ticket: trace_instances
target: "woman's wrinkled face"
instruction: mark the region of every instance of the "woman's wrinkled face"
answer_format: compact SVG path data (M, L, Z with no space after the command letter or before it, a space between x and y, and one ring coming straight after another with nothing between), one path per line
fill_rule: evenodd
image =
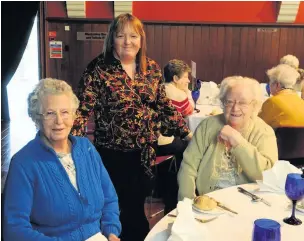
M184 72L181 76L179 79L179 77L175 75L173 80L177 88L183 90L187 90L188 88L189 83L190 83L189 77L189 73L188 72Z
M252 91L250 89L243 85L237 85L228 90L226 96L226 97L223 104L224 104L224 115L227 123L235 129L240 130L247 125L252 115L254 110L254 105L253 107L254 101L253 102L254 98Z
M118 58L123 61L124 60L135 60L138 52L141 47L141 38L140 36L130 24L127 24L121 31L114 34L114 55L117 55Z
M46 95L42 100L42 109L40 113L44 115L41 116L40 129L47 138L51 143L52 145L56 145L67 141L70 132L73 125L74 119L72 108L72 102L70 96L63 94L58 95Z

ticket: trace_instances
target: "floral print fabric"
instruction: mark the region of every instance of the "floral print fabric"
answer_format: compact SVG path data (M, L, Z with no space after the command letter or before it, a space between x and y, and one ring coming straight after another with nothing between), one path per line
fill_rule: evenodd
M166 96L160 68L155 61L147 58L147 71L144 73L137 71L133 81L124 70L119 60L112 57L109 61L105 61L101 54L89 64L82 77L79 86L79 94L80 106L76 113L76 118L71 134L83 136L89 118L93 113L95 117L95 146L117 150L129 151L137 149L142 150L142 158L146 165L155 159L155 153L151 145L156 142L160 132L164 135L173 135L183 137L187 136L190 131L180 113L173 107L171 102Z

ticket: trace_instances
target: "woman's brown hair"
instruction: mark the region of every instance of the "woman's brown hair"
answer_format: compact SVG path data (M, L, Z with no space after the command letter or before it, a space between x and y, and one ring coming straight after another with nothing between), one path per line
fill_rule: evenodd
M112 22L109 27L109 30L105 40L103 49L103 53L105 60L110 59L113 55L113 50L114 38L115 34L121 31L126 25L130 24L139 35L140 35L141 39L141 47L138 52L136 57L136 61L139 65L139 67L140 71L144 73L145 72L147 67L146 54L146 37L142 22L136 17L128 13L124 14L122 14L116 17Z

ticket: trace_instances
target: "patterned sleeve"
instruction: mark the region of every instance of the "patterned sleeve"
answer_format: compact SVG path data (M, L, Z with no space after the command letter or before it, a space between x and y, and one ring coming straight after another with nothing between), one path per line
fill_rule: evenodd
M157 102L157 107L160 113L161 123L161 133L166 136L172 136L170 135L179 136L182 138L186 137L190 132L191 132L181 114L175 108L172 104L169 98L167 98L165 90L165 85L164 85L162 76L161 71L158 65L156 65L155 76L160 79L159 80Z
M78 94L77 96L80 102L78 110L76 112L76 116L73 127L71 131L72 135L80 136L84 136L86 131L86 127L90 116L92 115L98 94L97 92L99 88L96 86L99 81L99 75L92 62L87 68L83 74L79 83L78 90Z

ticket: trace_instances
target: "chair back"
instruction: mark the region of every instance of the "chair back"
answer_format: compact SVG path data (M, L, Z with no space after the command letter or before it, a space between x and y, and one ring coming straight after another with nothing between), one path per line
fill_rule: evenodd
M173 158L173 155L167 155L165 156L157 156L156 159L155 163L152 164L152 166L161 164L162 163L165 161L169 160L169 159Z
M278 148L279 160L287 160L291 162L292 165L293 160L296 160L296 165L304 165L304 127L279 127L281 128L277 128L275 132L277 139Z

